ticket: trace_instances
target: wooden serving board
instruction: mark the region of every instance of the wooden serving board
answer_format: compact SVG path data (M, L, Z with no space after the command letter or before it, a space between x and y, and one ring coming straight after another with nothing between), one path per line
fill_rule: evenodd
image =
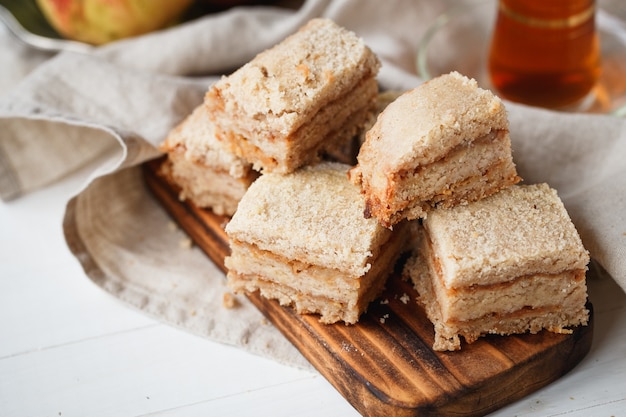
M411 284L400 279L396 272L390 279L384 294L372 304L356 325L347 326L342 323L322 325L316 315L298 315L290 308L281 306L275 301L265 299L256 293L247 297L299 350L360 413L366 416L414 416L441 415L474 416L484 415L519 399L559 378L581 361L591 347L593 328L593 313L588 326L575 328L572 334L566 335L543 332L534 335L488 336L455 352L436 352L431 349L434 338L433 326L415 301L416 294ZM224 271L223 259L229 254L227 237L222 227L229 219L178 200L178 191L155 173L158 160L145 165L145 177L148 187L164 207L200 248Z

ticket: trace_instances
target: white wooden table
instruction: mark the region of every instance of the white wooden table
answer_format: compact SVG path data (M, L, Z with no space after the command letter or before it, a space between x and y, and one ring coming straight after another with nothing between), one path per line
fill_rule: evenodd
M284 366L237 349L197 337L156 321L130 308L97 287L88 279L65 245L61 225L65 203L81 184L79 173L62 182L9 203L0 203L0 416L206 416L355 416L359 413L319 374ZM595 329L593 346L586 358L572 371L556 382L493 414L500 416L626 416L626 295L611 279L589 281L589 294L595 308Z

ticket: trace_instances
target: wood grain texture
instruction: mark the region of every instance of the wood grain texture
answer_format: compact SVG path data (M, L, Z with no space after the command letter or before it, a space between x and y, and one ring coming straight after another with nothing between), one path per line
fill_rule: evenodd
M290 308L284 307L255 293L247 297L299 350L363 416L477 416L484 415L519 399L559 378L580 362L590 349L593 335L593 311L588 326L577 327L571 335L565 335L543 332L534 335L494 336L485 337L457 352L436 352L431 349L434 339L433 326L416 303L416 294L410 283L403 281L396 272L390 279L384 294L372 304L356 325L348 326L342 323L327 325L320 323L316 315L298 315ZM155 174L159 160L146 164L144 169L147 186L162 205L203 251L224 271L224 261L230 250L224 228L228 219L179 200L177 189Z

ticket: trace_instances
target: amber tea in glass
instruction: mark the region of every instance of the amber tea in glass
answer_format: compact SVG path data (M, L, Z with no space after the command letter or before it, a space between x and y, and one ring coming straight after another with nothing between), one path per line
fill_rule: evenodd
M600 53L598 36L595 25L595 2L591 0L499 0L497 17L491 43L488 64L491 82L498 94L506 99L531 105L552 108L559 108L574 105L587 96L596 83L600 75Z

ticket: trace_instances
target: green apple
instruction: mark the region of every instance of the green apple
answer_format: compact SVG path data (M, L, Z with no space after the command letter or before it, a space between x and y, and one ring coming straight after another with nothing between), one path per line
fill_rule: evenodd
M53 28L66 38L97 45L128 37L139 35L165 27L174 22L189 8L194 0L37 0L40 9Z

